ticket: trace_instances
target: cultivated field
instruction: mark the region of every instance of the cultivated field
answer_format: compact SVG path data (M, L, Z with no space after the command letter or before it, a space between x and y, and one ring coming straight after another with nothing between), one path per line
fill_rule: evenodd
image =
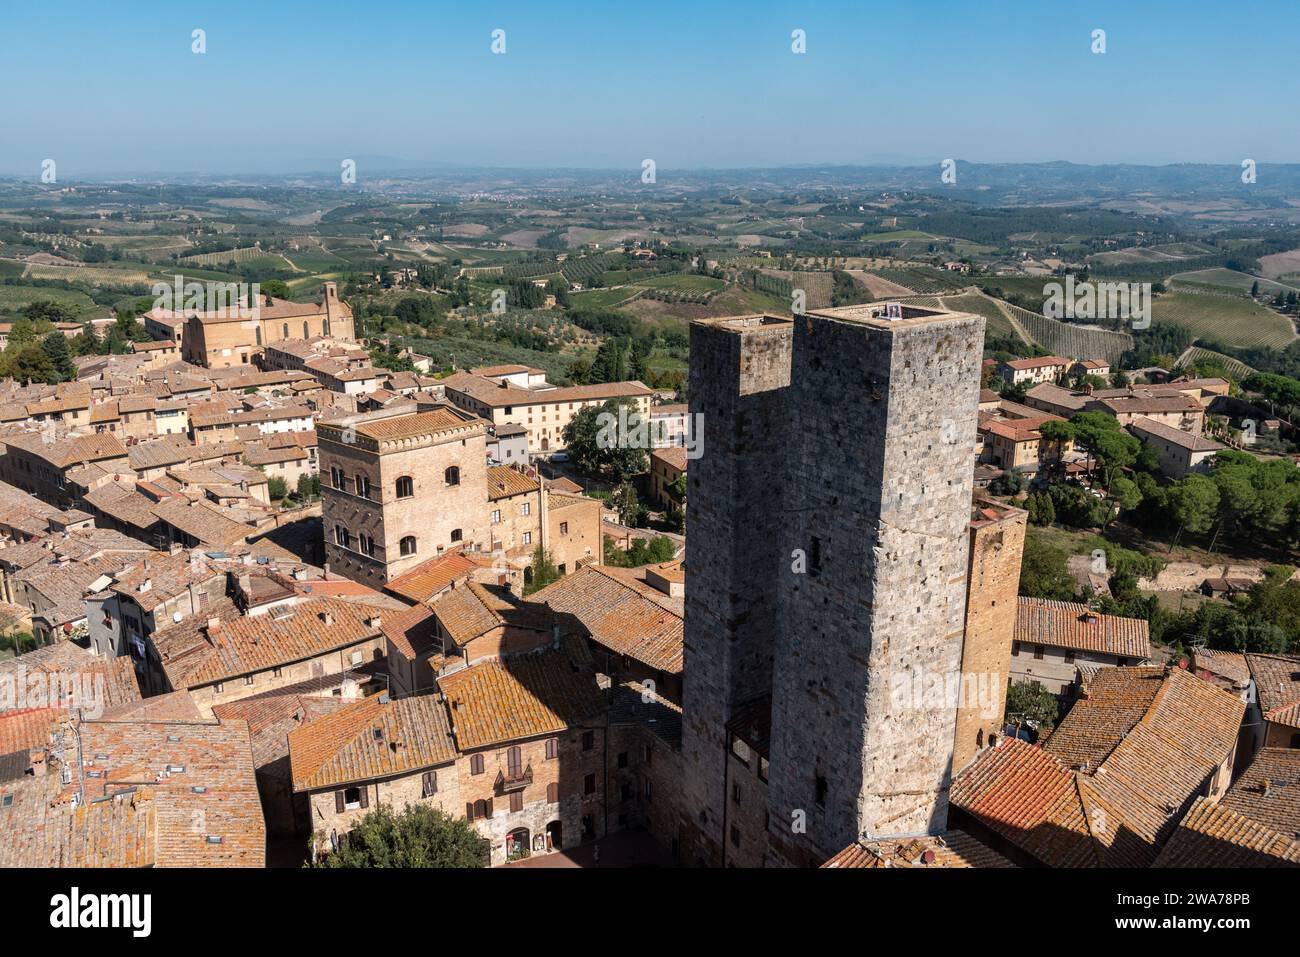
M1122 354L1133 347L1133 337L1126 333L1082 326L1055 320L1009 304L1003 305L1017 324L1022 327L1033 341L1053 354L1073 359L1104 358L1114 365L1118 365Z
M1226 268L1212 268L1176 274L1169 281L1176 287L1190 286L1194 289L1199 288L1248 294L1257 282L1262 294L1275 295L1280 291L1289 292L1300 291L1297 287Z
M1269 278L1274 279L1291 274L1300 274L1300 249L1290 250L1290 251L1263 256L1259 260L1262 274Z
M1186 293L1176 293L1157 297L1152 306L1152 320L1186 327L1198 338L1238 347L1260 346L1281 349L1298 337L1291 320L1246 298Z

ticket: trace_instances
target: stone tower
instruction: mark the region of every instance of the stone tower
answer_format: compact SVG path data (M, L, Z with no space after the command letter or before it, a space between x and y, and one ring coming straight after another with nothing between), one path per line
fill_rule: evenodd
M783 556L776 528L781 516L782 483L789 442L787 398L790 383L792 324L788 319L752 316L698 321L691 324L690 413L703 416L703 455L688 464L689 532L687 539L682 752L683 780L678 832L680 856L688 863L721 865L725 804L726 724L740 705L770 693L778 626L776 581L788 570L788 550Z
M956 709L934 695L934 685L959 674L962 654L973 464L984 320L978 316L895 304L824 309L795 319L789 410L791 435L786 461L785 564L774 585L782 597L774 673L769 798L769 864L814 865L859 838L934 833L945 827ZM699 542L703 530L693 521L691 532ZM792 551L804 564L790 565ZM692 590L699 601L704 582Z
M952 773L959 773L982 749L994 743L1002 728L1010 661L1016 621L1018 588L1027 517L1025 511L978 498L972 506L969 533L968 581L962 661L962 693L957 712Z

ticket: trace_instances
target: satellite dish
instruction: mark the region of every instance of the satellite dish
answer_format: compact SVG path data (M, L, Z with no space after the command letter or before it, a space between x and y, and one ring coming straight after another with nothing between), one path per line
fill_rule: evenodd
M180 611L175 611L172 616L174 623L179 623L184 617Z

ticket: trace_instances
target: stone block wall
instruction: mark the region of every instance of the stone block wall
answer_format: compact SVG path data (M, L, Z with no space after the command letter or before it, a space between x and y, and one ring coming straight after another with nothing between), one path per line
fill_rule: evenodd
M1024 511L996 504L976 502L969 532L970 545L965 630L961 667L962 696L958 703L953 763L954 775L971 762L981 749L990 745L1001 735L1017 610L1017 596L1027 516Z
M786 552L797 548L806 559L803 570L787 568L777 581L783 623L776 651L770 779L772 847L768 863L816 864L863 835L881 836L935 832L945 827L956 711L908 693L912 687L960 672L973 470L968 437L975 432L984 320L975 316L910 309L897 321L874 318L861 306L798 317L795 324L790 396L792 437L787 459Z
M787 393L790 385L792 326L789 321L764 316L693 322L691 329L690 412L703 414L703 455L692 462L688 474L690 534L687 539L682 752L683 782L681 817L685 822L678 853L684 860L721 865L726 777L726 723L736 706L770 692L778 626L775 582L790 559L780 551L779 526L783 499L783 467L789 452Z

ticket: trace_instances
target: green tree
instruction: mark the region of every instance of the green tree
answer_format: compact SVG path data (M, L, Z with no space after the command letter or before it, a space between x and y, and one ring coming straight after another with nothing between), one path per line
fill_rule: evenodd
M67 339L62 332L55 331L48 334L41 340L41 347L53 369L52 382L65 382L74 381L77 377L77 371Z
M644 517L645 509L640 503L634 486L629 482L624 481L611 493L608 503L609 507L618 511L620 523L628 527L639 527L644 524Z
M339 848L315 865L328 868L484 868L490 862L490 844L464 819L456 818L428 805L417 804L409 806L399 814L395 814L386 806L379 807L364 816L356 826L342 837Z
M1049 526L1055 522L1055 509L1050 495L1040 492L1035 492L1030 494L1026 502L1026 507L1029 521L1035 525L1042 526Z
M577 467L586 473L607 476L622 481L647 469L650 423L641 416L632 398L607 400L602 406L582 409L565 427L564 438L568 453Z
M1019 726L1027 724L1038 732L1040 737L1053 729L1059 717L1059 700L1039 682L1011 682L1008 687L1006 698L1005 717L1006 724Z
M297 481L297 491L299 498L305 501L313 498L319 495L319 486L320 480L319 475L302 474Z
M1068 557L1065 550L1046 541L1042 536L1031 532L1027 535L1023 549L1019 592L1022 596L1065 601L1075 600L1075 582L1068 569Z
M288 493L287 483L283 477L279 476L270 476L268 479L268 494L272 501L279 501L284 499Z
M1170 547L1171 552L1176 545L1184 530L1197 534L1203 534L1212 527L1218 510L1220 495L1216 482L1202 475L1190 475L1172 484L1166 493L1166 501L1178 528Z
M528 580L525 585L525 594L530 594L545 587L559 579L561 575L550 554L538 545L534 551L532 563L529 569Z
M54 381L54 366L40 345L30 344L15 350L11 343L0 358L0 375L12 378L20 382L29 383L37 382L46 383Z

